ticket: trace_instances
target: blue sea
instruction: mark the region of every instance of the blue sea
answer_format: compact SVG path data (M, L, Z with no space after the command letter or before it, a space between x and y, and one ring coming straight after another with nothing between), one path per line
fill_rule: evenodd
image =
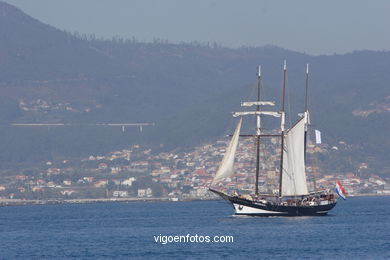
M390 259L390 197L355 197L339 202L327 217L242 217L232 216L233 208L225 201L103 203L0 207L0 259L335 259ZM228 243L206 242L173 242L174 236L188 236L194 241L195 236L202 237L226 236L233 237L233 241ZM165 235L167 244L161 242ZM171 235L171 244L167 241Z

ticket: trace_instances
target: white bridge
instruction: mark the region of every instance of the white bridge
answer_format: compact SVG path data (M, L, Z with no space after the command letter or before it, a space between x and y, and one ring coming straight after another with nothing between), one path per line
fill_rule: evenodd
M139 127L141 133L143 131L143 127L148 126L155 126L155 123L147 123L143 122L145 123L93 123L89 124L67 123L12 123L11 126L24 127L50 127L71 126L101 126L116 127L120 127L122 128L122 132L126 132L126 127Z

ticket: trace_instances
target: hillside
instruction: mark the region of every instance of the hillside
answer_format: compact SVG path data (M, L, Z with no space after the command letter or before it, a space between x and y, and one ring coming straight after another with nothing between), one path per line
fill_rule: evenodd
M388 83L390 79L390 52L359 51L344 55L312 56L271 46L252 48L229 49L213 44L209 45L193 43L172 44L164 42L145 43L117 38L111 40L97 39L91 36L74 35L61 31L32 18L13 6L0 1L0 118L1 122L0 137L3 148L0 152L0 159L3 167L15 167L20 164L60 157L99 153L131 143L143 142L156 146L162 144L168 149L191 146L220 137L233 125L230 114L252 91L256 81L255 72L258 63L263 66L265 93L271 100L279 100L282 75L282 63L285 58L288 63L289 98L294 116L301 108L304 82L304 69L307 62L311 64L310 92L313 123L315 127L322 130L324 141L332 146L343 140L352 146L351 155L354 161L368 162L376 168L389 172L390 165L387 154L390 143L387 135L390 124L390 96ZM91 127L86 124L98 122L155 122L157 126L145 128L141 135L136 129L129 129L124 134L118 128ZM77 126L58 128L18 128L9 126L13 122L68 122Z

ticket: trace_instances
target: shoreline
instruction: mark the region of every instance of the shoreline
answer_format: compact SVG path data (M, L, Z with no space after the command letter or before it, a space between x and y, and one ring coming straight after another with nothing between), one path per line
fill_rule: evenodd
M16 206L39 205L43 205L66 204L80 204L103 203L114 202L118 203L129 202L179 202L198 201L202 201L219 200L219 198L215 199L209 198L190 198L175 200L170 199L172 198L165 197L153 198L155 197L149 198L136 198L102 198L90 199L86 198L82 199L56 199L38 200L16 199L0 199L0 207L5 206ZM390 196L390 194L355 194L346 198L363 197L373 197L377 196L379 197L386 196Z
M178 202L193 201L212 200L216 200L208 198L206 199L196 198L192 198L184 199L176 201L171 199L172 198L164 197L155 198L102 198L90 199L86 198L82 199L56 199L38 200L16 199L0 199L0 207L5 206L16 206L39 205L43 205L66 204L83 204L100 203L117 202L115 203L132 202Z
M377 196L379 197L386 196L390 196L390 194L389 193L385 194L369 193L365 194L357 194L349 195L349 197L347 193L347 198L358 197L373 197Z

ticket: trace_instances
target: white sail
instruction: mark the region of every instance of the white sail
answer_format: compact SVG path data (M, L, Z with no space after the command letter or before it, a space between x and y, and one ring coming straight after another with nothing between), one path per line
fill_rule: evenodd
M248 107L258 105L264 105L275 106L275 102L267 101L257 101L253 102L242 102L241 105L242 106Z
M282 196L289 196L304 195L308 194L305 169L304 154L304 141L305 121L303 117L293 128L289 129L285 137L285 143L283 151L283 163L282 186Z
M234 164L236 149L237 149L240 132L242 120L242 118L241 118L236 128L233 136L230 142L222 161L220 166L212 182L212 186L223 179L231 177L234 173Z
M277 112L267 111L248 111L244 112L235 112L233 113L233 117L243 116L250 115L268 115L276 117L281 117L281 113Z

